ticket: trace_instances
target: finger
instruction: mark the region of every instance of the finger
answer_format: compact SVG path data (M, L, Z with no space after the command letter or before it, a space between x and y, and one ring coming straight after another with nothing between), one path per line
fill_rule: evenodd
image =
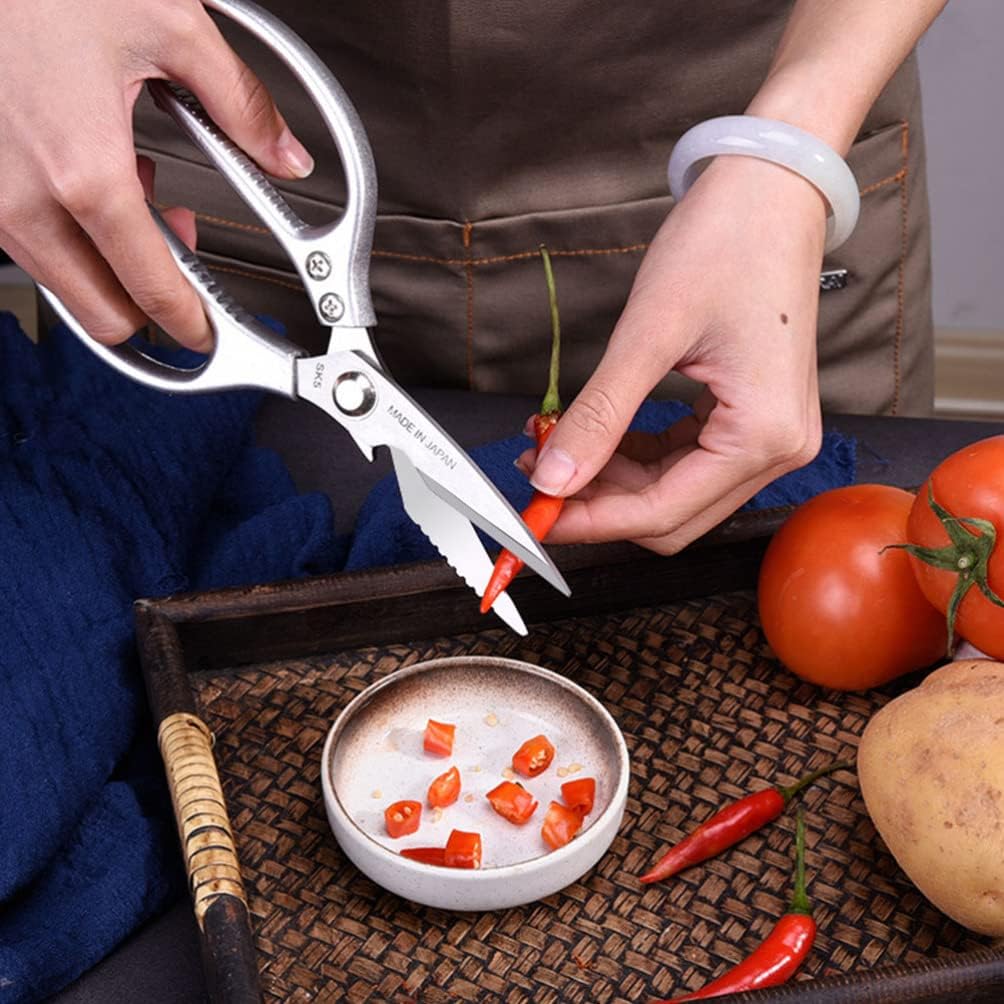
M196 250L197 236L196 216L191 210L181 207L169 207L160 210L161 217L191 252ZM137 172L146 200L152 204L155 200L155 187L156 165L151 158L140 155L137 159Z
M199 99L210 116L232 141L249 155L267 172L279 177L294 179L305 178L313 171L313 158L290 130L265 86L230 47L209 15L199 6L192 13L191 22L179 27L187 44L174 46L162 56L163 66L169 77L188 87Z
M69 215L58 206L50 204L48 210L35 212L32 217L31 250L21 241L5 235L5 249L16 263L57 297L84 331L102 344L116 344L125 340L146 324L146 318L125 291L112 271L86 235Z
M567 496L575 493L591 480L607 462L621 441L638 408L654 385L653 368L639 365L623 339L618 342L612 341L592 376L558 422L540 453L530 481L534 488L552 495Z
M183 345L199 351L208 351L212 345L212 333L199 298L176 264L161 233L149 211L133 155L131 151L116 158L112 154L107 161L70 175L63 173L60 189L53 194L86 233L128 294L146 317ZM127 332L114 331L108 340L120 341L129 336ZM107 199L106 192L116 192L115 199Z

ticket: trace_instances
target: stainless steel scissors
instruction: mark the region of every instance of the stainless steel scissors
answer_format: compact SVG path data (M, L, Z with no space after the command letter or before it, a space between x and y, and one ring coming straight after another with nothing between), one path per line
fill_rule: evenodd
M190 94L162 80L147 83L158 105L168 112L274 234L298 271L321 324L332 328L327 353L314 357L276 336L234 302L150 206L179 267L200 295L215 336L215 349L200 368L183 370L164 365L131 346L106 347L92 340L52 291L40 289L65 323L89 348L120 372L150 387L173 393L195 393L230 388L257 388L312 402L340 424L370 461L376 446L389 447L405 510L454 569L480 597L488 582L493 564L473 527L477 526L567 596L569 588L543 548L502 495L452 438L400 388L383 368L367 327L376 324L369 288L369 264L376 210L376 175L369 142L356 111L330 70L288 26L249 0L206 0L206 5L229 17L263 42L287 64L317 106L338 149L346 179L346 201L339 219L322 226L307 225L246 155L227 139ZM514 631L527 632L511 597L502 594L492 608Z

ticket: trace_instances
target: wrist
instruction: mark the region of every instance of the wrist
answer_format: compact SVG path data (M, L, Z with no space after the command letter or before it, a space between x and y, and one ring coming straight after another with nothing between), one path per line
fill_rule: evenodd
M829 145L840 157L847 154L870 106L868 95L857 93L845 80L829 82L822 68L789 66L772 72L763 83L745 110L745 114L782 121L810 133Z

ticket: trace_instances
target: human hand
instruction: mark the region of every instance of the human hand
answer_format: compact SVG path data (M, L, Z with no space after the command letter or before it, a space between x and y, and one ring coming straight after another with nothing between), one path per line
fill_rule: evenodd
M570 497L547 540L555 543L630 540L661 553L674 553L726 518L768 482L811 461L822 442L816 363L818 282L825 232L825 204L817 191L801 178L777 166L747 157L717 157L670 214L649 248L601 363L562 417L538 458L530 450L519 459L537 490ZM689 415L658 435L626 432L630 421L657 382L673 369L705 385Z
M152 195L152 167L145 164L140 178L133 144L132 111L145 78L171 79L194 92L220 127L268 173L287 179L306 176L313 166L310 157L289 131L264 87L229 47L201 4L193 0L100 0L99 4L70 0L5 0L0 38L0 201L0 245L28 274L55 293L88 332L102 344L124 342L150 319L185 346L205 350L211 343L211 333L198 296L179 271L145 203L144 194ZM166 214L167 221L189 245L195 240L192 214L176 210Z

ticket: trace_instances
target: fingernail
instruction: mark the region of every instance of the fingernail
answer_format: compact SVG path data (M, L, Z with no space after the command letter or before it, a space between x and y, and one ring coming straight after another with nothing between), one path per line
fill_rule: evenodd
M279 155L286 168L297 178L306 178L311 174L314 168L314 160L303 146L287 128L281 136L278 142Z
M559 494L571 480L576 472L576 464L572 457L563 450L556 448L552 448L544 451L541 455L530 479L530 483L535 489L550 494Z

